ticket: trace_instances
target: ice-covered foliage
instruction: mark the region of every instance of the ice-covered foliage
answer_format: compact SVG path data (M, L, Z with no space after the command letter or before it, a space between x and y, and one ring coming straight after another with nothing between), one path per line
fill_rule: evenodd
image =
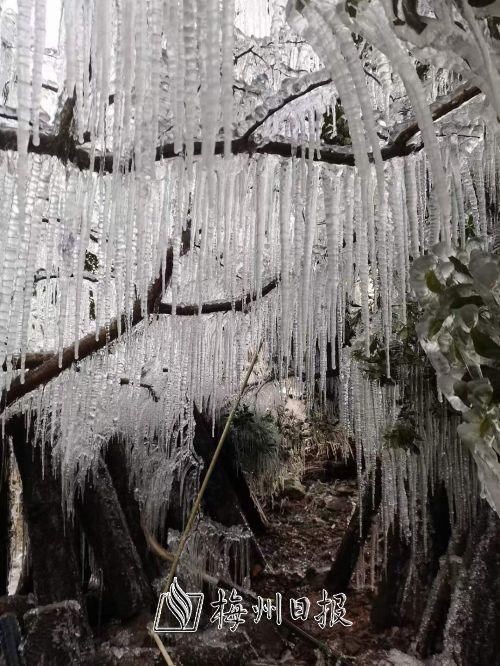
M422 320L417 328L420 341L435 370L439 389L454 408L462 414L464 422L457 428L461 441L469 447L477 465L484 495L495 510L500 514L500 258L484 249L481 243L471 239L463 249L452 253L441 245L434 246L429 254L413 262L411 273L413 288L424 309Z
M281 470L285 465L287 456L276 420L269 414L261 414L250 411L244 404L234 416L229 437L229 444L232 448L232 455L245 473L249 475L254 488L273 490L279 479Z

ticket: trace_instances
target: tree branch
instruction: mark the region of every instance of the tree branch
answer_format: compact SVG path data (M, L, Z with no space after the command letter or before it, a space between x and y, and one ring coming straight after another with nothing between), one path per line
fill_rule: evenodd
M16 377L12 382L9 390L3 390L0 404L2 409L6 409L12 403L38 387L45 384L59 375L65 370L71 367L75 360L82 360L119 338L123 332L129 330L138 324L147 316L157 313L157 307L163 291L163 287L167 285L171 279L173 266L173 250L171 246L167 251L163 275L159 274L148 290L146 304L136 299L131 313L127 312L112 320L109 324L102 327L96 333L92 333L80 339L78 346L79 350L78 359L75 359L75 345L73 344L63 349L60 363L58 353L51 354L43 363L26 374L24 383L21 383L21 376ZM190 228L184 232L181 253L185 253L189 250L190 242Z
M302 97L320 87L330 84L332 80L329 76L324 79L313 83L303 90L288 97L275 107L271 108L263 118L257 121L249 128L246 131L241 138L248 141L253 134L274 115L292 102Z
M87 150L76 146L75 140L64 132L64 141L60 135L40 134L40 145L35 147L30 140L28 150L33 153L59 157L64 162L68 161L81 170L87 170L91 168L97 172L110 173L114 170L113 155L109 153L95 156L94 163L90 165L90 156ZM258 146L251 138L259 127L274 114L299 97L329 82L329 78L310 85L303 91L289 97L274 108L269 110L265 117L255 123L240 137L233 140L231 146L233 154L251 153L273 154L285 157L309 155L309 148L282 142L270 142ZM393 140L381 150L383 160L404 156L422 149L422 144L415 146L409 145L410 140L421 131L416 120L412 120L396 131ZM479 88L465 84L443 98L437 100L431 106L432 115L434 120L440 119L480 94ZM315 161L334 164L354 165L354 155L349 147L338 146L334 148L325 145L314 153ZM17 134L15 129L0 129L0 150L17 150ZM155 161L177 157L182 154L175 150L173 142L157 146ZM214 154L219 155L223 154L225 141L216 141ZM134 161L132 157L125 160L120 166L123 170L131 170ZM194 156L200 156L202 152L202 143L198 140L194 145Z
M256 300L255 292L233 302L229 301L215 301L201 305L201 314L207 314L219 312L227 312L232 311L239 312L244 311L246 307L252 302ZM31 353L26 355L25 366L26 369L35 369L53 358L54 353ZM198 314L199 306L193 304L189 305L179 305L176 309L176 314L180 316L193 316ZM172 314L172 305L159 302L153 307L153 311L160 315L168 315ZM275 278L265 285L262 290L261 297L264 297L277 287L279 283L279 279ZM14 369L20 369L21 365L21 358L16 358L13 362ZM131 383L126 379L122 379L121 384L126 384ZM7 361L3 365L3 370L7 372ZM184 247L189 244L185 239ZM146 388L151 388L147 385L140 384ZM81 352L78 359L82 358ZM158 295L161 297L161 290ZM165 279L165 283L169 282ZM90 337L94 337L93 333Z
M44 352L36 353L26 353L25 362L25 369L33 369L38 367L48 360L52 358L53 354L52 352ZM14 369L20 369L21 365L21 359L17 358L13 360L13 365L12 363ZM5 361L2 366L2 369L5 373L11 366Z
M217 301L206 303L201 305L201 312L198 304L182 305L176 306L176 315L181 316L191 316L199 314L208 314L220 312L231 312L229 311L239 312L244 311L246 307L257 299L257 294L254 292L234 301ZM274 278L262 288L261 296L264 297L277 287L279 283L278 278ZM172 305L168 304L160 303L158 309L158 314L172 314Z
M41 281L46 280L59 278L62 276L57 273L48 273L44 270L40 270L35 273L33 280L35 284ZM98 277L93 273L84 271L82 275L82 279L88 281L95 283L99 281ZM76 277L73 273L68 276L71 278Z

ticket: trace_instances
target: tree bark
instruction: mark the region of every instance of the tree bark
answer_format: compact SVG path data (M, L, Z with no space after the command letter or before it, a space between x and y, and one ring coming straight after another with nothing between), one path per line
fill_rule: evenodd
M131 488L124 443L120 439L115 437L108 444L104 458L108 471L120 505L124 514L129 533L148 579L152 582L160 573L156 560L150 552L141 524L140 506Z
M10 546L9 503L10 460L8 442L5 440L0 442L0 596L7 595L7 590L9 571L9 550Z
M129 532L128 526L109 473L102 458L86 486L84 496L76 498L76 507L77 515L103 575L105 593L111 605L111 611L115 616L123 619L131 617L143 610L151 610L153 603L152 591L142 566L141 561Z
M500 519L487 504L483 501L479 515L471 531L463 561L463 565L452 595L450 607L444 632L444 659L444 663L452 663L458 666L489 666L497 662L500 651Z
M428 505L430 536L428 550L424 552L418 536L416 540L415 553L412 550L410 538L406 539L399 531L397 516L389 533L387 567L378 587L371 614L372 622L377 629L383 630L393 626L409 625L417 629L421 625L423 614L440 567L440 560L446 553L451 535L448 500L445 488L441 483L429 496ZM439 640L436 635L432 640Z
M64 519L62 508L61 483L52 473L51 449L46 445L42 458L42 449L26 440L26 431L23 416L15 416L7 423L7 434L12 436L13 446L22 483L23 495L23 508L30 541L33 590L39 605L70 599L83 603L80 581L80 572L78 559L75 551L73 525Z
M246 480L234 464L228 451L223 450L220 457L205 495L206 501L213 518L226 525L241 524L242 514L254 534L261 534L266 531L266 526L263 522L261 515L254 503ZM194 411L196 426L194 446L197 452L203 459L207 466L210 462L216 445L209 426L203 415L195 406Z
M123 313L101 328L96 334L92 333L79 340L78 345L78 360L82 360L116 340L126 331L140 323L147 316L157 313L164 289L168 284L171 278L173 266L173 248L169 247L164 264L164 270L160 271L153 283L149 286L146 303L136 300L130 313ZM38 387L47 383L72 366L76 359L75 352L75 343L63 349L60 363L58 353L52 354L40 365L26 374L23 384L19 375L12 382L9 390L2 393L0 401L1 408L5 409L17 400ZM190 241L190 226L182 234L181 255L189 251Z
M326 589L332 594L346 591L348 587L362 548L369 534L373 519L378 512L381 500L381 472L380 463L377 463L373 481L368 483L363 495L362 502L361 527L359 505L355 510L351 518L325 582Z
M28 151L33 153L58 157L64 162L70 162L77 168L83 170L92 170L99 173L112 173L115 167L112 153L96 155L92 164L89 151L77 146L75 140L64 132L64 137L41 133L39 145L35 146L30 139ZM309 148L276 141L257 145L254 140L254 134L266 120L306 92L329 82L329 78L311 85L304 91L289 97L270 110L263 119L258 120L240 137L233 140L231 146L231 154L254 153L274 154L286 157L309 155ZM409 145L410 140L421 130L414 120L403 125L388 144L382 148L382 159L386 160L407 155L422 147ZM431 106L433 120L438 120L480 94L481 89L466 84L441 99L436 100ZM324 163L354 165L354 155L351 147L322 145L320 150L313 149L313 159ZM0 130L0 150L17 151L17 129L5 128ZM185 147L178 151L173 143L167 143L157 147L155 161L177 157L184 151ZM224 153L224 141L216 141L213 154L220 155ZM202 141L196 141L193 147L195 156L202 155ZM133 167L133 157L118 165L130 171Z

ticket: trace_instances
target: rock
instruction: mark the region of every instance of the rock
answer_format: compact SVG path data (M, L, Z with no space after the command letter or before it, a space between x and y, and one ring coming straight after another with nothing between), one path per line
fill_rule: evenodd
M351 656L355 656L359 654L361 647L360 643L352 638L348 637L344 639L343 646L343 651L346 655Z
M117 621L110 623L105 627L100 635L100 638L104 644L108 644L112 647L123 648L151 648L155 647L154 642L148 631L147 626L151 619L150 614L141 614L127 621Z
M35 602L34 597L31 593L30 595L9 595L0 597L0 616L1 616L7 613L11 613L15 615L22 628L22 618L29 610L35 607Z
M323 567L319 568L315 567L309 567L306 571L306 578L310 589L314 590L318 590L322 588L325 584L326 578L328 574L330 569L330 565Z
M387 654L387 662L381 662L381 666L385 663L392 666L423 666L424 662L412 656L393 648Z
M303 499L306 494L306 490L302 483L297 479L293 478L289 478L284 481L283 491L283 495L291 499L298 500Z
M237 631L220 630L215 627L211 627L201 632L180 634L172 638L172 645L168 645L167 649L174 662L186 666L199 666L203 664L218 666L242 666L248 662L248 642L244 633L243 627L239 627Z
M283 651L284 643L274 624L269 621L261 620L258 624L249 619L245 623L239 626L234 632L225 627L220 630L214 625L196 633L172 635L171 644L166 647L175 664L182 664L182 666L247 666L253 660L258 663L260 659L272 663L279 658Z
M387 652L383 650L371 650L362 654L356 658L356 663L360 666L424 666L424 662L421 661L412 656L395 649L392 649ZM451 666L451 664L446 665Z
M92 635L81 607L76 600L67 600L35 608L29 611L24 615L25 635L21 643L21 651L26 666L39 666L43 665L58 666L79 665L87 662L93 651Z
M165 662L157 648L134 648L128 647L126 648L114 646L106 643L102 645L94 656L85 661L85 666L163 666Z
M325 510L332 512L338 512L345 511L346 505L346 500L340 497L329 497L325 499Z
M355 496L356 491L354 490L353 490L352 486L341 485L337 485L335 488L335 494L342 497L349 496Z

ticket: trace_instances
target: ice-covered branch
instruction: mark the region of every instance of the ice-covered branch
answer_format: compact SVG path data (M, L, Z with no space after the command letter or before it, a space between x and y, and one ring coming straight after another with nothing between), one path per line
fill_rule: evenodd
M159 273L149 289L146 304L136 299L131 312L123 313L108 324L102 327L95 333L91 333L81 339L78 343L78 360L82 360L116 340L126 331L140 323L145 317L158 312L158 307L164 288L170 281L172 275L174 255L172 247L167 250L163 274ZM1 398L1 409L5 409L15 401L58 376L75 362L75 345L71 344L63 350L61 357L56 353L50 355L37 367L28 372L23 383L20 376L16 377L11 384L9 390L3 390ZM190 229L183 233L181 253L189 251L190 241Z
M176 308L176 315L183 316L191 316L199 314L207 314L219 312L228 312L232 311L239 312L244 311L245 307L257 299L257 294L253 292L233 302L229 301L215 301L201 305L201 311L197 304L179 305ZM261 297L264 297L277 287L279 280L275 278L262 287ZM161 303L158 308L158 314L172 314L172 304Z
M249 140L251 136L273 116L291 103L313 91L320 87L322 87L331 83L332 79L325 75L325 77L319 81L315 81L302 90L285 98L277 105L269 109L265 115L250 126L243 135L241 139Z
M54 353L48 352L42 352L38 353L30 353L26 354L24 368L29 369L37 368L52 357ZM21 365L21 358L14 360L13 364L15 369L20 369ZM3 362L2 369L6 373L8 369L7 362Z
M49 279L55 279L61 276L57 273L48 273L44 270L40 270L35 274L34 279L34 283ZM84 271L82 275L83 280L95 283L99 281L99 278L93 273L86 271ZM69 278L76 277L72 273Z
M30 141L29 152L54 156L71 163L76 167L82 170L93 168L97 172L113 172L113 157L110 153L95 156L93 165L90 164L90 156L87 150L76 146L74 139L64 134L64 141L60 135L40 134L40 144L36 146ZM257 146L252 139L253 134L269 117L297 98L295 94L273 109L269 110L265 118L255 124L240 137L233 140L231 145L233 154L253 153L272 154L288 157L294 155L301 156L303 149L307 153L309 149L282 142L270 142ZM383 160L401 157L422 148L422 145L414 147L409 143L420 131L417 121L413 119L394 131L392 140L381 149ZM481 93L479 88L465 84L450 94L438 100L431 105L433 120L438 120L455 110ZM354 165L354 156L350 146L340 146L336 147L324 146L316 151L315 159L324 163ZM17 150L17 138L16 129L0 129L0 150ZM174 158L180 154L173 143L166 143L157 147L155 160ZM221 155L224 151L224 141L215 142L214 154ZM202 142L196 141L193 147L193 155L200 156L202 152ZM325 85L328 80L314 83L300 94L309 93L313 86ZM120 166L126 169L131 169L133 161L132 157Z

